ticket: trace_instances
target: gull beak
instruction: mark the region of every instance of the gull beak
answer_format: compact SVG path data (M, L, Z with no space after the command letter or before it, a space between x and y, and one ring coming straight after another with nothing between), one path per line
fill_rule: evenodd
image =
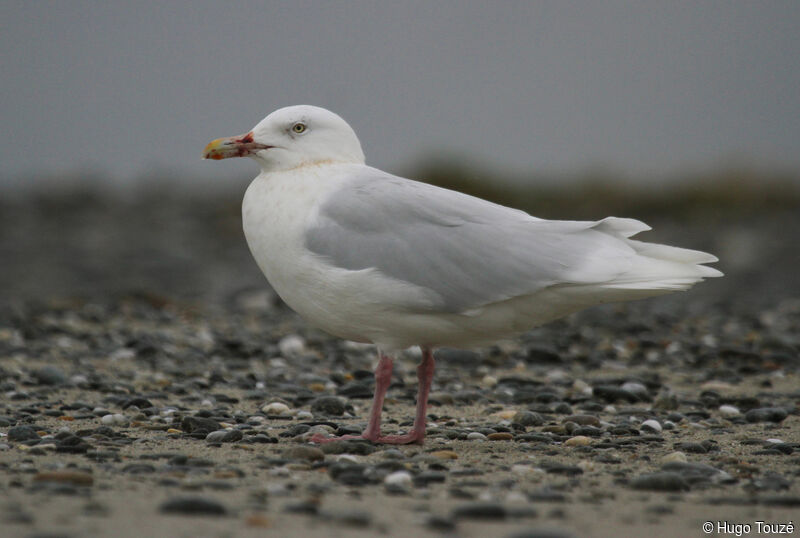
M272 148L272 146L265 145L254 141L253 134L254 133L250 132L245 134L231 137L221 138L214 140L207 145L203 152L203 158L218 160L234 157L242 157L251 155L260 150Z

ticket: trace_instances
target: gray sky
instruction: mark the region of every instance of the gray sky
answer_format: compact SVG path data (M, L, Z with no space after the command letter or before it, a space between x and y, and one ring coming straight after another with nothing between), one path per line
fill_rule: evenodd
M77 1L3 1L0 25L0 66L2 73L0 183L32 172L57 173L94 169L124 181L160 169L204 177L256 173L252 162L210 163L199 160L202 147L212 138L244 132L277 107L305 103L326 107L342 115L358 132L370 164L396 172L406 171L422 157L453 153L508 170L573 170L602 163L632 172L674 170L683 166L712 166L732 157L764 165L800 169L800 1L672 2L655 1L609 2L418 2L399 0L388 2Z

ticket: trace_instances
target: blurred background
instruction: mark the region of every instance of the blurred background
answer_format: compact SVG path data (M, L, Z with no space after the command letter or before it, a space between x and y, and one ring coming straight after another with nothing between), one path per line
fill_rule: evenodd
M202 162L201 149L212 138L245 132L273 109L302 102L326 107L342 115L358 132L371 166L465 191L548 218L597 219L610 215L640 217L656 228L642 239L672 242L717 253L727 277L699 287L697 296L744 305L799 297L800 224L800 4L796 2L505 2L302 2L90 2L68 2L3 2L0 42L3 93L0 112L4 135L0 156L0 301L108 298L137 292L188 302L225 303L266 284L249 255L240 229L239 202L257 167L249 159Z

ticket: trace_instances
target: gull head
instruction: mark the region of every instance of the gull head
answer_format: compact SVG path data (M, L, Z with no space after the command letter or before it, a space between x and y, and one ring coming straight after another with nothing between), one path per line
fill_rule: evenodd
M302 166L332 163L364 163L365 159L359 140L350 125L339 116L323 108L307 105L301 105L282 108L268 115L250 131L241 135L217 139L209 143L204 150L203 158L216 160L234 157L250 157L258 162L263 172L274 172L294 169Z

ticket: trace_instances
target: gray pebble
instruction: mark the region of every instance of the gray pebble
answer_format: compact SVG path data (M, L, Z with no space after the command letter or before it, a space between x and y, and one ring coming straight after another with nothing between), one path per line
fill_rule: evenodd
M529 426L539 426L544 424L544 420L542 416L537 413L529 411L521 410L516 413L513 417L512 422L528 427Z
M230 430L220 430L209 433L205 438L205 440L211 443L222 443L239 441L243 439L243 434L242 430L232 429Z
M749 423L762 422L771 422L778 423L784 420L788 415L787 411L782 408L772 407L770 408L760 408L748 410L744 417Z
M687 491L690 487L688 482L679 474L675 472L658 472L656 473L641 475L633 479L630 484L632 488L641 490L664 491L672 492Z
M33 427L26 425L21 425L10 428L7 433L7 438L11 441L23 441L35 439L36 440L40 439L40 438L37 432Z
M68 379L67 375L58 367L52 365L48 365L36 371L32 374L41 385L60 385L66 383Z
M340 398L332 396L323 396L314 400L311 405L311 412L316 415L331 416L342 416L345 412L346 409L345 404Z
M168 500L161 504L159 508L161 512L166 514L189 515L202 515L217 516L226 515L228 511L224 505L216 500L197 496L187 496L185 497L176 497Z

